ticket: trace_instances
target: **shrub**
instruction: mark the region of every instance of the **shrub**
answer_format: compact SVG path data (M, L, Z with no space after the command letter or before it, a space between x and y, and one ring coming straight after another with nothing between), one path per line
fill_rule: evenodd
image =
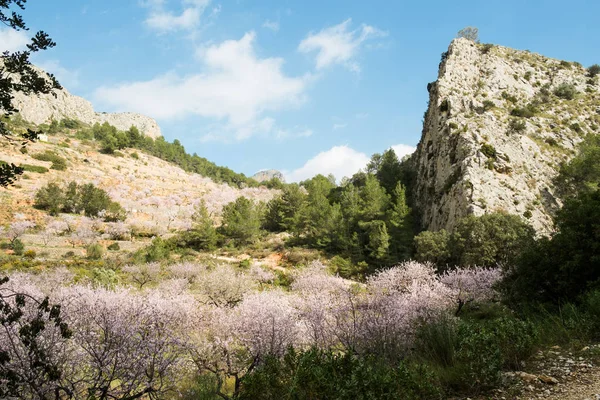
M20 167L24 169L24 171L28 172L39 173L46 173L49 171L46 167L33 165L25 164L21 164Z
M599 74L600 74L600 65L596 64L594 64L587 69L589 78L593 78Z
M23 253L23 257L30 259L34 259L37 255L37 253L33 250L27 250Z
M35 196L34 201L34 207L40 209L48 211L50 215L57 215L62 210L62 206L64 203L65 198L62 190L58 184L51 182L46 186L39 189Z
M482 45L481 50L482 54L486 54L489 53L494 46L495 45L487 43Z
M20 239L16 238L18 239L13 240L11 246L13 250L15 255L23 255L24 249L25 247L23 243Z
M66 160L62 157L51 151L48 150L43 153L41 153L31 156L35 159L43 161L47 161L52 163L51 168L52 169L64 171L67 167Z
M517 119L518 118L511 118L509 122L509 132L520 133L524 132L526 130L526 126L527 126L525 121Z
M554 90L554 94L558 97L563 99L570 100L574 99L578 93L576 88L573 84L563 83L562 83Z
M80 127L81 125L82 124L78 121L74 119L65 118L61 120L60 125L61 127L69 129L76 129Z
M502 98L514 104L516 104L518 101L517 97L513 95L511 95L507 92L503 92L501 95Z
M536 115L539 111L536 104L532 103L529 103L529 104L522 108L515 108L510 112L511 116L527 118L531 118Z
M482 104L482 110L485 111L483 112L488 111L495 107L495 103L493 101L489 100L484 100Z
M86 249L87 258L93 260L98 260L102 258L104 254L104 249L100 244L96 243L92 244L90 244Z
M374 357L357 357L351 354L338 354L314 349L298 353L291 348L283 359L269 358L252 373L243 378L238 400L251 399L256 400L279 399L283 400L319 398L324 399L353 400L357 398L370 399L399 399L441 399L441 390L437 385L433 374L425 365L415 365L404 362L394 365L390 365Z
M497 152L495 148L491 145L486 143L482 145L480 150L485 156L489 158L496 159L497 157Z
M439 269L443 269L442 266L450 262L451 255L449 245L450 234L445 230L441 230L436 232L429 231L425 231L414 237L415 253L415 260L422 262L432 262L437 265Z
M477 42L479 42L479 37L478 28L476 27L469 26L462 29L457 33L457 37L460 38L465 38L472 41Z
M120 250L120 246L119 243L115 242L111 244L106 248L111 251L116 251Z

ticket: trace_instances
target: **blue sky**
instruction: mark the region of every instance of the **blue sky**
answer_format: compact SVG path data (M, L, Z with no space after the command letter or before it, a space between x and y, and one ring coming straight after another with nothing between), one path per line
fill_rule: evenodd
M300 0L246 0L228 1L206 0L58 0L52 1L30 0L23 15L33 31L41 28L49 33L59 46L36 57L34 62L55 73L70 92L91 100L97 111L138 111L157 119L167 140L179 139L189 151L248 175L268 167L284 171L289 180L305 179L317 173L334 173L338 178L351 174L364 165L371 154L393 146L403 154L418 143L427 99L426 83L435 80L440 56L460 28L471 25L479 28L481 41L534 51L552 57L580 62L586 66L600 62L600 2L591 0L555 1L402 1ZM0 31L0 41L9 42L7 31Z

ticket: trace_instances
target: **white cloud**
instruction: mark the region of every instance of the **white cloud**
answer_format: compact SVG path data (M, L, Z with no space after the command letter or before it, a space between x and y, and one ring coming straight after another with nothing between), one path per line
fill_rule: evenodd
M337 130L342 129L348 126L347 125L346 123L335 123L332 128L333 130Z
M354 60L358 53L363 43L367 40L379 37L385 36L386 33L374 27L368 25L362 24L361 28L354 30L350 30L351 19L348 19L340 24L326 28L317 33L310 33L299 45L298 50L303 53L308 53L317 52L316 59L316 68L321 69L336 64L340 64L354 72L360 72L360 65Z
M80 74L78 70L73 71L66 68L62 66L58 60L46 60L48 61L35 62L36 65L45 71L54 74L62 86L68 90L76 88L80 85Z
M369 113L363 112L355 114L355 117L358 119L365 119L369 117Z
M0 29L0 53L7 51L12 52L24 50L26 49L26 45L30 42L28 35L22 31L17 31L11 28L6 28L4 29Z
M222 137L226 139L232 136L239 140L247 138L255 134L273 133L276 128L273 119L265 116L266 112L297 106L305 100L305 91L311 79L309 75L300 77L288 77L282 70L284 60L280 58L259 58L254 51L255 33L246 33L240 40L230 40L198 50L198 58L202 66L200 72L189 76L180 76L175 73L168 73L147 81L131 82L109 87L101 87L95 91L94 99L100 105L115 111L135 111L160 119L174 119L194 115L212 119L219 122L211 132L205 132L207 137Z
M193 30L198 27L202 15L204 11L210 3L210 0L182 0L182 13L176 14L166 9L164 0L146 0L140 4L151 9L150 13L145 22L147 26L161 33L164 33L181 30Z
M393 149L397 156L400 160L407 155L412 154L416 149L416 147L404 144L398 144L396 145L392 145L391 148Z
M326 151L320 153L308 161L301 167L290 172L284 172L285 177L287 182L298 182L307 179L309 179L318 174L328 175L333 174L338 181L344 177L349 177L366 166L370 159L367 155L344 145L345 146L336 146Z
M264 28L269 29L275 32L279 31L280 27L280 26L279 22L267 20L262 24L263 29Z

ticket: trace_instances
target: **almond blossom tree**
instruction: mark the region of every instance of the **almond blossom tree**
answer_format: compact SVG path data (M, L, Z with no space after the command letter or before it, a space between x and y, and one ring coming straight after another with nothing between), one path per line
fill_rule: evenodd
M13 243L30 229L35 228L35 223L31 221L27 220L16 220L9 225L7 232L7 236L9 240Z
M237 270L231 266L222 264L207 270L199 277L196 285L200 295L200 300L206 304L212 305L216 307L233 307L242 301L245 295L253 291L256 287L255 282L246 274Z
M151 283L156 281L159 276L161 272L161 267L159 262L153 262L139 265L128 265L122 268L124 272L128 273L132 281L139 285L139 289L142 289L146 284Z
M502 279L502 270L499 268L489 268L475 267L471 268L457 269L445 272L441 277L441 282L451 289L454 293L453 297L457 307L454 315L458 315L464 306L471 302L480 302L491 301L497 296L497 292L494 290L494 286Z

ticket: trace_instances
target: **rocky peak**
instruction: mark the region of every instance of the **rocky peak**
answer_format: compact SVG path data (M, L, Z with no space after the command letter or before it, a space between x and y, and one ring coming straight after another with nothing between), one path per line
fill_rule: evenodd
M253 179L259 182L268 181L274 178L278 178L281 182L285 182L285 179L283 175L280 171L271 169L269 170L262 170L253 175L252 178Z
M60 120L65 118L78 120L84 123L92 125L97 122L101 124L107 122L120 130L128 130L131 126L135 126L145 135L156 139L161 136L160 128L155 120L147 116L135 113L107 113L95 112L91 103L85 99L71 94L65 89L55 92L56 96L51 94L31 95L26 95L22 93L14 93L13 104L23 119L37 125L49 123L53 120Z
M580 64L547 58L540 55L499 46L479 44L466 39L455 39L442 57L437 81L429 84L429 106L425 116L422 138L412 159L417 172L417 182L413 196L420 213L422 226L429 230L451 229L461 217L481 214L500 210L526 218L541 234L552 231L551 215L561 203L555 192L553 182L561 162L569 160L574 154L577 145L585 134L600 132L600 98L598 77L591 79Z

